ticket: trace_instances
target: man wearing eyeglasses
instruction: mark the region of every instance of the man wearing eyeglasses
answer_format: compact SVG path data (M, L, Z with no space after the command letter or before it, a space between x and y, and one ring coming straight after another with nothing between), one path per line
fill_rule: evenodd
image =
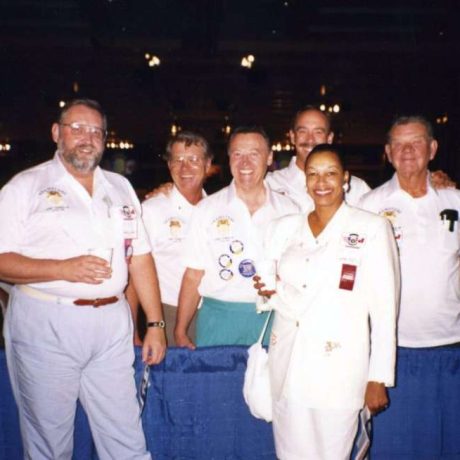
M79 398L89 418L99 459L150 459L141 425L133 372L132 322L129 307L123 294L129 272L147 316L149 326L142 352L143 361L154 365L163 359L165 350L164 326L155 269L147 236L140 217L140 205L127 179L97 167L103 155L106 132L106 118L97 102L86 99L70 101L62 111L58 122L52 124L52 136L58 147L54 159L18 174L0 191L0 212L9 218L0 221L0 278L15 284L11 294L6 316L4 332L9 373L19 413L25 458L63 459L72 457L74 421L76 402Z
M174 331L179 293L183 273L185 269L182 258L185 249L184 240L194 206L206 196L202 186L211 167L212 155L208 143L204 137L191 131L183 131L167 142L165 158L174 184L167 194L160 193L146 200L142 205L144 224L148 233L158 273L164 315L166 326L166 334L168 346L175 346ZM127 294L135 319L137 316L137 297L130 282ZM195 340L195 321L191 321L188 332L191 338ZM140 344L140 338L135 334L135 343Z

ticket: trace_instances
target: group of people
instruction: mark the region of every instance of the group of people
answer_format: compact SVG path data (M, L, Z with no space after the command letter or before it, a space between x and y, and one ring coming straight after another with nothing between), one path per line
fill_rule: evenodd
M107 129L105 115L97 102L83 99L68 102L51 131L58 148L53 159L17 175L0 191L0 210L10 218L0 223L0 279L13 284L5 320L4 335L10 377L19 412L25 455L29 458L71 458L75 403L79 397L88 415L100 458L149 458L141 428L133 378L133 333L147 365L162 361L167 346L251 345L257 340L268 312L257 313L256 303L276 312L269 338L269 359L273 401L273 425L277 457L283 460L312 459L345 459L350 455L360 409L365 405L375 414L388 406L386 387L394 385L396 345L416 349L459 346L460 340L460 232L458 226L460 191L448 187L434 188L428 165L438 147L428 120L419 116L398 117L389 130L385 151L396 172L391 180L372 191L364 181L349 174L340 147L334 144L329 118L319 110L309 106L296 113L289 133L296 152L287 168L266 173L273 159L270 142L262 127L243 127L233 130L227 146L232 183L208 197L203 186L212 161L209 144L202 135L184 130L168 142L165 157L174 185L140 204L126 179L99 168ZM142 340L133 330L129 304L135 317L139 304L145 312L147 331ZM265 290L261 267L273 265L276 281L274 290Z

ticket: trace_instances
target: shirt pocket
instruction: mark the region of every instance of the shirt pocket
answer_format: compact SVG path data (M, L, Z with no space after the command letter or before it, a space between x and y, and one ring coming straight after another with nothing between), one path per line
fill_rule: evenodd
M434 230L436 233L436 238L440 244L440 249L444 252L458 254L460 246L460 239L459 222L455 221L439 220Z

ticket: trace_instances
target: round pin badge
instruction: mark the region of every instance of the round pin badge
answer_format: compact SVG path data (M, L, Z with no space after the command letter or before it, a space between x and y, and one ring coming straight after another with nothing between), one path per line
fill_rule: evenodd
M230 243L230 251L234 254L239 254L243 252L244 248L244 244L239 240L235 240Z
M240 262L238 269L239 267L239 273L244 277L248 277L246 278L252 277L255 275L256 271L255 266L253 261L249 259L245 259Z
M221 267L226 268L230 267L232 264L232 260L230 256L226 254L221 254L223 255L219 256L218 262Z
M233 277L233 273L231 270L227 269L222 269L219 273L220 278L225 281L228 281L232 279Z

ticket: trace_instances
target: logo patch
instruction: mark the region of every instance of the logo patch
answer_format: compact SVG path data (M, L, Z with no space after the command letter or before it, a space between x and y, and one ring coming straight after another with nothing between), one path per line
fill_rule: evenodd
M346 234L342 235L343 240L345 244L347 247L359 249L360 248L364 245L366 239L365 235L360 235L357 233L349 233L348 235Z

